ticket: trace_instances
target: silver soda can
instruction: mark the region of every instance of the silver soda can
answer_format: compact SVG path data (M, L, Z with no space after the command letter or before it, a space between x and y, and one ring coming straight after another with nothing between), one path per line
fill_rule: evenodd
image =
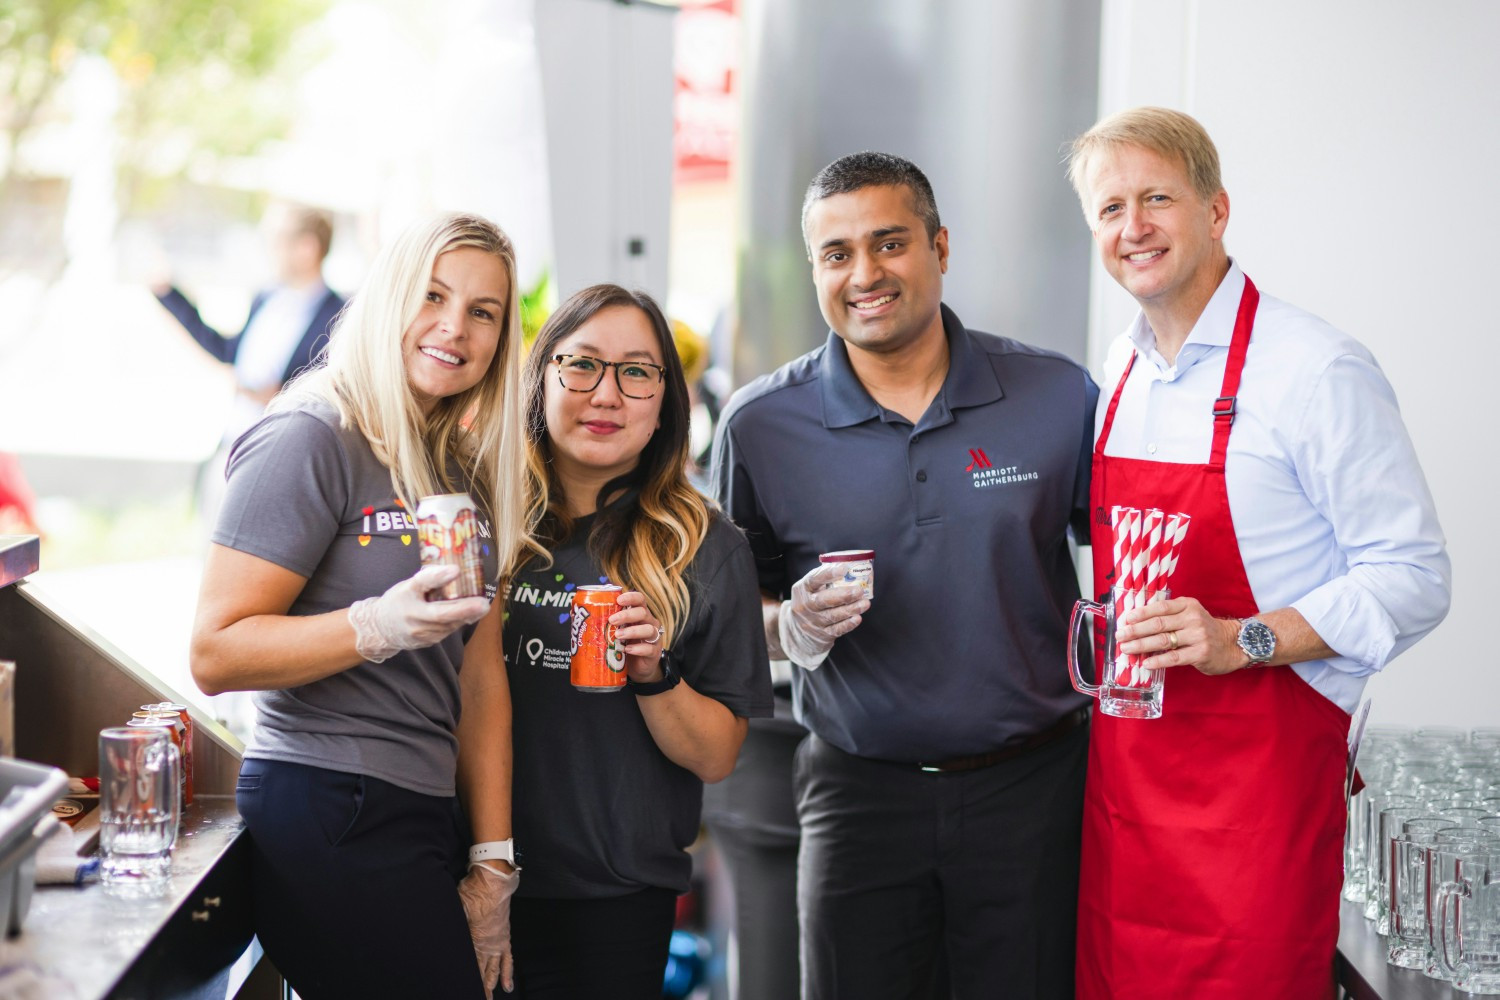
M425 497L419 500L416 513L421 565L453 565L459 568L459 577L442 587L428 593L428 601L484 596L484 574L482 558L483 541L479 536L479 520L476 504L466 492Z

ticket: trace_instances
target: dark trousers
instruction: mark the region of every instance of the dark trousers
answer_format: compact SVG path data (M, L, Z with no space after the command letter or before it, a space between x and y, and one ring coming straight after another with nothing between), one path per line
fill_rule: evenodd
M1086 725L1036 749L987 768L967 772L924 773L914 765L869 760L848 754L813 736L798 751L795 778L803 837L798 864L803 1000L913 1000L934 995L945 959L954 1000L1036 1000L1072 997L1082 802L1087 753Z
M602 899L542 899L515 897L512 901L511 937L516 966L516 990L513 996L519 1000L661 1000L669 946L675 917L676 893L664 888L650 888L624 896Z
M237 784L237 804L251 836L255 929L268 955L303 1000L437 997L479 1000L485 996L456 885L465 867L459 847L458 816L453 798L419 794L371 777L288 763L246 759Z
M792 785L793 759L806 730L752 719L733 773L723 782L705 789L704 820L731 880L734 903L734 934L738 950L736 1000L795 1000L799 989L798 936L796 881L799 836Z

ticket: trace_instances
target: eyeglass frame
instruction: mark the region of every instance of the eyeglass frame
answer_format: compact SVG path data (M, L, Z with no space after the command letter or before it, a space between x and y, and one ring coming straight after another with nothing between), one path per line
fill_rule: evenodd
M613 368L617 389L626 398L642 400L654 398L665 383L666 370L664 366L650 362L634 360L619 362L612 362L589 355L560 353L551 356L549 361L556 366L560 386L569 392L586 393L597 391L604 377L606 369ZM658 375L657 390L646 396L633 395L625 390L619 374L620 366L642 366L656 370ZM569 386L563 381L562 366L564 359L584 359L601 364L598 377L592 386L584 389L576 389Z

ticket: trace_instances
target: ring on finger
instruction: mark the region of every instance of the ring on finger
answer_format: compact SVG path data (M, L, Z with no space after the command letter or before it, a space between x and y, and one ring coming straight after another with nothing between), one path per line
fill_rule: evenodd
M1179 644L1178 635L1176 630L1172 630L1166 634L1170 644L1169 649L1174 651L1179 648Z
M645 642L651 644L655 644L660 642L666 629L662 626L657 626L657 631L655 637L643 640Z

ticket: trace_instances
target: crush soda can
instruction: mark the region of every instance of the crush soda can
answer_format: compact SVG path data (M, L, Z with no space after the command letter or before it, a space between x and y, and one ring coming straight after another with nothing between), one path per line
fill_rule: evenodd
M459 568L458 578L428 594L428 601L484 596L484 576L482 558L483 541L479 536L479 522L477 509L471 497L466 492L431 496L420 499L417 508L417 520L421 565L453 565Z
M615 585L590 585L577 587L573 595L571 629L571 683L578 691L595 692L619 691L626 682L623 649L607 619L619 610L617 599L623 588Z

